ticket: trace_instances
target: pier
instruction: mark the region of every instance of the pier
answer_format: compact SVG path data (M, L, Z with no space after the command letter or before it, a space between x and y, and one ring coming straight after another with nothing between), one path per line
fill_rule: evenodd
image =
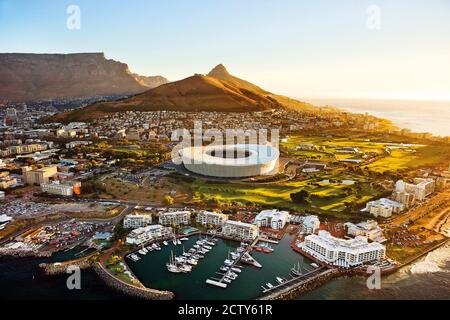
M318 268L303 275L296 277L292 277L291 279L287 280L282 283L272 287L273 288L265 288L263 291L263 296L257 299L260 300L271 300L288 299L301 293L310 290L319 286L333 278L339 275L339 271L336 269L329 269L323 266Z

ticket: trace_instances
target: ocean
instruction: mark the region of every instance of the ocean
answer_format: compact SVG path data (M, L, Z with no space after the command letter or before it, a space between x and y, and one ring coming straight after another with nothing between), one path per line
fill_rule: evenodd
M402 128L410 129L414 132L428 132L438 136L450 136L450 102L428 101L412 101L390 100L371 100L349 99L307 99L306 101L319 106L331 105L350 112L365 114L366 112L371 115L391 120L396 125Z

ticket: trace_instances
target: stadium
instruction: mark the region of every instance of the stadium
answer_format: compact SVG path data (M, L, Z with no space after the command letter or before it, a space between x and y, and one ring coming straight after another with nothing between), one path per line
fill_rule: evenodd
M196 147L192 147L181 150L181 156L184 166L188 171L205 176L223 178L245 178L278 173L279 150L271 146L266 145L248 144L241 144L237 145L218 146Z

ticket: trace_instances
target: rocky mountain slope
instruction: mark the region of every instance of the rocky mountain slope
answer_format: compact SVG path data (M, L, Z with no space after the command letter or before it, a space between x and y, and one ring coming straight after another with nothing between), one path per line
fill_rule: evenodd
M223 65L218 65L207 75L198 74L176 82L169 83L121 101L97 103L82 109L56 115L51 120L57 122L80 121L89 121L114 112L167 110L193 112L191 111L245 112L259 111L283 108L305 110L315 107L305 103L273 94L247 81L238 78L230 74Z
M103 53L57 54L26 54L6 53L0 55L0 103L11 102L22 102L60 98L77 98L112 95L130 95L140 93L168 81L164 78L148 79L135 77L128 69L126 64L112 60L106 59Z

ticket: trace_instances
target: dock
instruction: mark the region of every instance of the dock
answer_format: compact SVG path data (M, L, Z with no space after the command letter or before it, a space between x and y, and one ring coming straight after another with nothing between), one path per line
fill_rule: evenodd
M207 279L206 282L208 284L216 286L222 288L227 288L227 284L226 284L222 282L217 281L209 279Z
M300 291L306 291L310 287L315 287L332 278L339 274L338 269L330 269L323 266L302 275L294 277L270 288L263 289L263 296L257 299L260 300L271 300L282 299L290 295Z

